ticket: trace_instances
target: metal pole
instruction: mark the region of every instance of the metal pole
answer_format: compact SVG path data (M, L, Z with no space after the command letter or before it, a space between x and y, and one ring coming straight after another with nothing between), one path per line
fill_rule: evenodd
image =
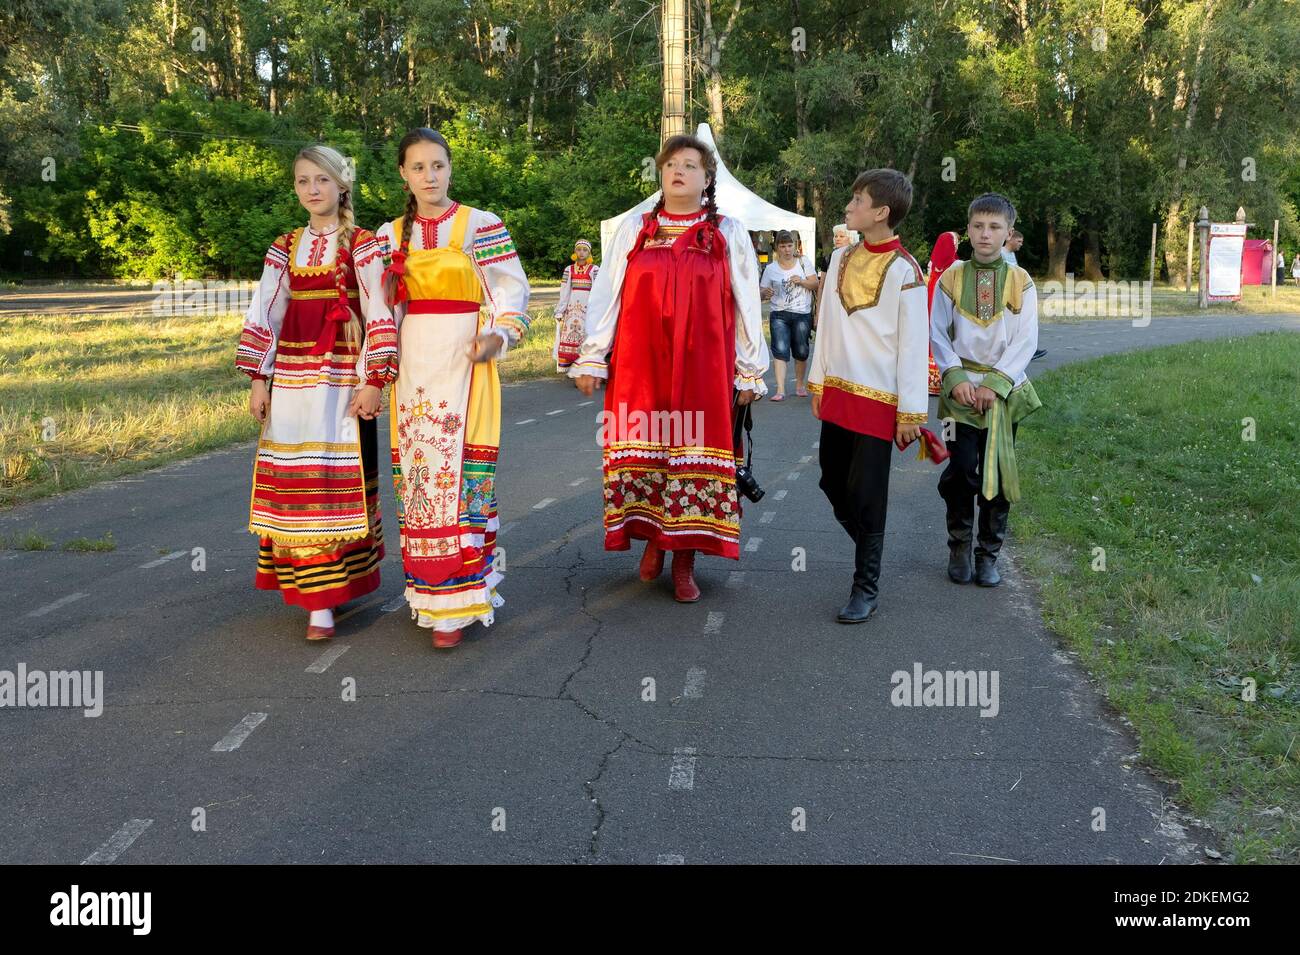
M1157 223L1153 222L1152 229L1150 260L1150 282L1154 287L1156 249L1157 237Z
M1275 299L1277 292L1277 278L1278 268L1276 260L1279 253L1279 220L1275 219L1274 223L1273 238L1273 245L1272 254L1270 260L1272 279L1272 295ZM1285 258L1282 263L1285 264Z
M1200 266L1198 280L1198 302L1199 308L1204 309L1208 308L1208 239L1210 226L1207 207L1203 205L1200 210L1199 220L1197 223L1200 245L1199 262Z

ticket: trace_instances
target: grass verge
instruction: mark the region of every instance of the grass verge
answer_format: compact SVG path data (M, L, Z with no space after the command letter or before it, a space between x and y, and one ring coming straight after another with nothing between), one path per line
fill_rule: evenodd
M242 316L232 313L160 318L149 315L0 315L0 508L119 477L238 442L255 439L259 429L247 412L248 379L232 367ZM555 324L548 307L536 313L528 336L499 366L505 382L554 374L551 350Z
M1018 443L1025 499L1012 510L1018 551L1041 582L1045 621L1073 647L1116 709L1133 723L1145 761L1178 785L1186 806L1221 832L1235 862L1300 861L1300 507L1300 429L1295 398L1300 392L1300 334L1273 333L1103 357L1046 373L1035 383L1045 407L1024 423Z

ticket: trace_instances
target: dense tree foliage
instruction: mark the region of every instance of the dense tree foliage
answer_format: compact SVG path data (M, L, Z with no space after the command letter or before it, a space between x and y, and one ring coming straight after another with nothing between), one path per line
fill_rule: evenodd
M0 269L10 274L250 276L272 236L304 219L292 195L287 161L306 142L326 140L358 162L360 223L373 226L401 211L402 197L394 168L395 140L412 124L436 125L453 143L453 196L503 215L533 275L556 275L577 236L598 237L598 223L653 190L643 166L660 141L659 7L644 0L408 0L16 0L0 17ZM1260 225L1281 218L1286 239L1300 241L1300 3L1290 0L793 0L690 0L691 122L711 121L728 165L751 188L780 205L817 216L825 242L859 169L888 164L913 176L917 197L903 237L923 257L937 232L963 225L965 204L976 193L996 188L1016 201L1028 240L1020 258L1041 273L1144 274L1152 222L1159 222L1166 275L1181 279L1189 221L1202 204L1228 219L1239 205Z

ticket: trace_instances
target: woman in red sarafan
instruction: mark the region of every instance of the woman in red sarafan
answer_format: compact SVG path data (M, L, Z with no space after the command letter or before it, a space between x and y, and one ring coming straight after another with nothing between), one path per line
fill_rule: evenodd
M719 214L715 199L717 160L711 149L695 136L671 136L657 158L663 192L652 211L625 219L605 255L588 303L587 335L569 372L583 394L591 395L601 379L608 381L602 418L605 547L609 550L629 550L633 538L647 541L639 569L642 580L654 580L662 573L665 551L673 551L672 576L676 600L687 602L700 599L693 573L696 552L739 559L740 504L735 483L737 457L733 442L733 407L746 405L767 392L762 377L770 362L763 336L756 255L747 231L739 221Z
M930 265L927 281L927 308L932 307L935 289L942 274L956 259L960 236L955 231L943 232L937 239L931 252ZM941 395L941 377L931 350L928 367L928 391L931 396Z

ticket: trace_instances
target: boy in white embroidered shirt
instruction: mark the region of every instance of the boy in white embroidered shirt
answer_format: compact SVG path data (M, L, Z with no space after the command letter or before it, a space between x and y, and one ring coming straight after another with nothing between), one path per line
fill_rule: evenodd
M831 502L835 516L855 542L855 573L850 599L836 619L845 624L865 622L876 608L893 442L903 446L916 439L928 416L927 290L919 267L894 233L910 207L913 187L905 176L893 169L876 169L859 174L844 216L847 227L861 231L863 242L838 248L831 256L818 309L818 332L808 380L815 415L822 421L820 444L821 488Z

